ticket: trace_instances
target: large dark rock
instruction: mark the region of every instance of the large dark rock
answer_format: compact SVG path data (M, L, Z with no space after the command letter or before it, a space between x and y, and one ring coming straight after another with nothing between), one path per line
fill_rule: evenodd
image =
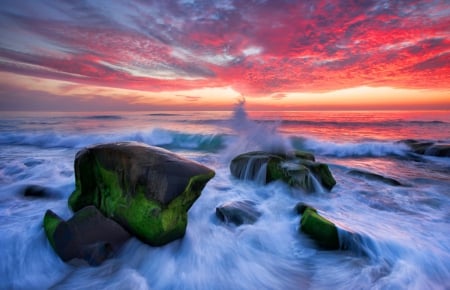
M238 226L244 224L252 224L257 221L261 214L256 208L256 204L249 200L244 200L240 201L232 201L224 203L216 207L216 216L222 221L226 223L232 223Z
M257 151L242 154L236 157L231 161L230 170L233 176L243 180L254 180L260 183L265 184L277 180L281 180L292 186L300 188L308 192L316 191L315 179L326 189L331 190L336 183L327 165L322 163L314 162L315 158L311 153L298 151L288 154L283 153L281 154Z
M187 224L187 212L194 202L200 195L207 182L215 175L214 171L196 162L181 157L164 149L134 142L120 142L122 143L103 144L85 148L77 153L75 161L75 168L76 188L69 199L69 205L72 210L76 211L88 205L94 205L107 217L114 219L128 231L144 242L154 246L162 245L182 237L185 232Z
M87 206L74 214L74 216L66 222L50 210L47 210L44 219L44 228L50 244L63 261L69 261L76 258L85 260L91 265L98 265L108 258L114 255L120 248L130 237L129 233L122 228L119 224L110 219L104 217L102 213L93 206Z

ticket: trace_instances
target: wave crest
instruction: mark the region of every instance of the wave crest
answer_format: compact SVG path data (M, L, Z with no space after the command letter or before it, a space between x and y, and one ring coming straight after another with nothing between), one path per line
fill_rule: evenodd
M405 144L388 142L376 141L348 142L340 143L328 141L324 141L312 139L308 139L299 137L293 137L291 140L296 149L308 150L320 155L339 157L371 157L394 156L406 156L410 150Z
M92 144L113 142L126 141L133 141L142 142L151 145L158 146L170 149L184 149L215 152L225 147L226 134L192 134L156 128L150 131L138 131L127 133L103 134L98 133L80 134L45 132L33 133L35 132L5 133L0 136L0 145L18 145L35 146L41 148L81 148Z

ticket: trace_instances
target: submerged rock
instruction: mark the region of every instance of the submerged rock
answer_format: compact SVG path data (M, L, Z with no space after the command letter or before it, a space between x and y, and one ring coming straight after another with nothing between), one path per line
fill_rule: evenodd
M389 185L394 186L402 186L402 184L398 181L392 178L383 176L378 174L362 170L357 169L353 169L348 172L348 173L352 175L365 178L371 180L382 182Z
M429 147L425 150L425 155L428 155L440 157L450 157L450 144L436 144Z
M412 151L417 154L433 156L440 157L450 157L450 144L439 143L435 143L427 141L419 141L411 139L407 139L409 140L404 140L400 142L404 143L409 146Z
M44 219L44 227L48 240L55 251L63 261L69 261L76 258L82 259L86 261L91 265L99 265L106 259L114 255L120 248L130 237L129 233L123 229L120 225L112 220L107 218L94 206L88 206L75 213L73 217L66 222L50 210L47 210Z
M256 204L249 200L243 200L241 201L232 201L224 203L217 207L216 208L216 216L222 221L226 223L232 223L238 226L244 224L252 224L257 221L261 214L256 208Z
M76 188L69 199L69 205L72 210L76 211L88 205L94 205L106 216L116 221L128 231L144 242L154 246L162 245L184 236L187 224L187 212L198 197L208 181L215 175L214 171L196 162L181 157L164 149L134 142L123 142L119 143L103 144L86 148L77 153L75 161L75 168Z
M336 183L327 165L322 163L315 162L314 155L308 152L296 151L289 154L281 154L258 151L246 153L239 155L232 160L230 166L230 170L233 176L243 180L253 180L258 182L264 184L277 180L281 180L292 186L300 188L308 192L312 192L317 190L315 183L318 183L330 191Z
M51 188L38 185L27 185L23 190L23 196L27 197L42 198L54 198L58 197L58 192L55 190Z
M338 227L332 222L320 215L315 208L301 202L296 205L295 209L297 213L302 215L300 222L299 231L307 234L321 247L328 250L348 250L359 256L369 256L370 249L369 248L373 243L373 241L367 237Z
M302 204L296 206L298 212L302 214L300 225L300 230L308 235L318 243L318 245L326 249L333 250L339 249L340 245L339 243L338 230L335 224L318 214L316 209L306 205Z

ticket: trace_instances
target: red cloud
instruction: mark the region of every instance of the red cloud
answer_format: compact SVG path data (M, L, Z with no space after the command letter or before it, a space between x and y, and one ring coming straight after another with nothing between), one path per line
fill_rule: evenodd
M4 24L2 32L9 39L22 39L17 45L0 44L0 70L22 74L102 86L152 91L171 91L210 87L231 86L242 93L257 96L296 91L325 91L364 85L415 88L448 88L450 69L449 61L450 41L448 34L450 13L445 1L426 2L422 1L411 1L403 5L378 1L266 1L259 4L248 1L182 3L174 0L146 5L138 2L126 7L115 7L111 4L110 10L122 16L117 18L95 7L78 7L77 13L93 13L95 19L88 18L84 21L53 19L51 13L43 7L39 15L1 12L7 25L19 27L28 34L12 36ZM30 43L35 50L20 45L31 32L35 37ZM69 6L54 2L55 6L71 14ZM48 50L48 45L58 53L41 53Z

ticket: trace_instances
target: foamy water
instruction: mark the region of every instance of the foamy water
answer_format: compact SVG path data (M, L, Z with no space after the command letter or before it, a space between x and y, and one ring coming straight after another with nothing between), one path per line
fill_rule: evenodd
M450 142L448 112L428 114L421 112L376 113L364 112L327 113L321 112L245 112L243 104L233 112L174 112L75 114L3 114L0 126L0 289L331 289L450 289L450 159L415 155L399 140L410 139ZM63 263L56 255L47 241L42 226L44 212L49 208L66 219L72 215L66 201L74 187L73 161L76 153L82 147L95 143L131 140L164 147L209 166L216 171L216 177L209 182L190 211L186 236L163 247L151 247L133 238L126 243L117 256L96 267ZM252 150L289 150L293 148L313 151L318 161L328 163L337 183L331 192L321 191L307 194L278 182L264 186L256 182L236 180L229 172L229 162L236 155ZM357 234L356 248L348 251L325 251L298 230L300 218L293 209L299 201L313 205L323 215L347 231ZM251 199L262 214L256 223L237 227L220 221L215 215L215 208L223 202ZM22 197L21 192L29 183L52 187L57 193L49 198L37 199ZM403 186L394 186L348 173L353 169L365 170L398 180Z

